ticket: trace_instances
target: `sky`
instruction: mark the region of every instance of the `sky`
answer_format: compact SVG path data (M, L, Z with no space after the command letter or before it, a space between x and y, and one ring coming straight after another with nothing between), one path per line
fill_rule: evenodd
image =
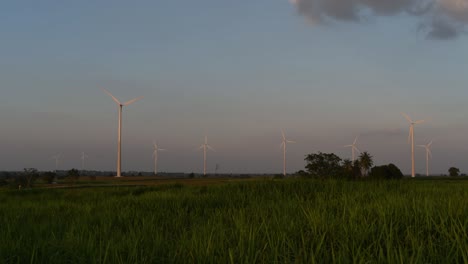
M31 167L51 171L56 167L52 156L61 153L60 169L80 168L81 151L87 153L86 169L115 170L117 143L117 105L101 89L107 89L123 102L144 95L140 101L123 109L123 171L152 171L153 140L168 151L159 153L159 170L169 172L203 172L203 153L198 149L206 135L215 152L208 152L208 172L213 172L217 163L221 173L282 173L281 128L295 144L287 145L287 172L304 169L306 153L333 152L343 158L351 158L351 149L343 148L359 135L358 148L373 155L376 165L394 163L407 175L411 171L410 146L407 141L409 125L400 112L405 112L414 119L427 121L415 127L415 144L425 144L434 139L431 173L447 173L448 167L455 166L467 173L468 97L468 76L465 71L468 58L468 42L465 26L468 22L468 0L355 0L346 2L335 0L250 0L228 1L211 0L145 1L104 0L60 1L4 0L0 5L0 170L20 170ZM425 173L424 148L416 148L416 173Z

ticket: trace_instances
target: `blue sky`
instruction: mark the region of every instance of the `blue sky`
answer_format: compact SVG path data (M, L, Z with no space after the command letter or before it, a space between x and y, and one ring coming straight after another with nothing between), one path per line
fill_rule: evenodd
M88 167L95 169L115 169L117 126L117 106L99 88L106 88L123 100L143 95L144 99L124 109L123 154L123 170L151 170L152 139L170 151L161 154L159 168L163 171L201 172L202 168L202 153L196 150L206 134L217 153L209 153L209 172L218 162L221 172L281 172L281 129L299 143L288 146L288 172L304 168L304 154L320 151L333 152L346 159L351 153L343 145L351 143L356 135L360 134L359 148L372 153L377 164L393 162L408 174L410 169L410 155L407 141L408 125L399 112L406 112L416 119L426 119L426 123L416 127L416 144L422 144L434 138L432 169L433 173L445 173L450 165L468 171L465 159L468 150L466 146L468 98L466 67L468 57L466 36L462 34L450 39L430 39L420 28L420 19L401 13L385 16L371 15L362 21L335 21L314 25L291 3L285 0L229 1L209 0L187 1L116 1L40 1L3 1L0 5L0 78L1 82L0 111L0 170L14 170L30 167L51 171L55 163L49 158L58 152L63 154L62 169L80 167L79 155L84 150L89 156ZM424 173L424 149L417 149L417 172Z

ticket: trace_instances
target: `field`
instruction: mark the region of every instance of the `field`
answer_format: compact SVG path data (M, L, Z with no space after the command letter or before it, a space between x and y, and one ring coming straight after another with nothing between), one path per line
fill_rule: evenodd
M451 180L347 181L290 179L284 180L260 179L256 180L194 179L195 180L160 181L150 186L101 186L66 189L39 189L26 190L0 189L0 263L293 263L468 263L468 180Z

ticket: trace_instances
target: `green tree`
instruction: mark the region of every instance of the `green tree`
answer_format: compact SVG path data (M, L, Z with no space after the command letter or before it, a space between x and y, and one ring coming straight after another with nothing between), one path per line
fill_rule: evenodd
M359 162L361 167L363 171L363 175L366 176L368 176L369 172L373 165L373 157L367 152L363 152L359 157Z
M449 176L454 177L459 176L460 174L460 170L458 168L454 167L450 167L448 171L449 172Z
M370 172L370 176L371 178L380 179L399 179L403 178L403 175L400 169L393 164L388 164L390 165L377 166L373 167Z
M69 170L67 173L67 177L70 178L73 182L74 184L79 179L80 175L79 171L78 170L73 168L74 169Z
M338 177L342 176L341 158L333 153L325 153L319 152L316 154L310 154L306 156L305 160L307 163L305 168L310 175L316 177Z
M43 181L50 184L54 182L57 176L58 175L54 172L44 172L41 177Z
M342 163L342 165L343 169L347 172L352 173L353 167L353 162L349 159L344 159Z
M15 182L17 186L20 186L26 188L31 188L38 177L39 179L39 173L37 169L33 168L25 168L23 172L18 175L17 176Z
M355 160L353 163L353 166L352 177L356 179L361 177L362 176L362 172L361 165L359 160Z

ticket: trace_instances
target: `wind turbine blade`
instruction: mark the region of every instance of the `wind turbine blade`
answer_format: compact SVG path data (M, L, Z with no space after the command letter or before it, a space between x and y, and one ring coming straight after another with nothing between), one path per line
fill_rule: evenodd
M207 145L207 148L215 152L216 152L215 149L214 150L211 146Z
M280 144L280 148L284 148L285 144L285 142L283 142Z
M359 152L362 152L355 146L352 147Z
M353 145L355 145L356 144L359 137L360 136L357 136L354 141Z
M119 105L121 105L121 102L115 97L107 90L103 88L102 90L106 93Z
M127 106L136 102L137 101L142 99L144 97L142 96L137 98L136 98L126 102L122 105Z
M286 140L284 131L282 129L281 131L283 140Z
M431 147L433 143L433 140L431 140L429 144L426 146Z
M406 114L402 112L401 114L406 118L408 122L413 123L412 119Z
M430 158L432 158L432 153L430 149L427 149L428 153Z
M417 120L419 121L415 121L414 124L420 124L426 122L423 120Z
M290 143L297 143L294 141L288 140L285 142Z

